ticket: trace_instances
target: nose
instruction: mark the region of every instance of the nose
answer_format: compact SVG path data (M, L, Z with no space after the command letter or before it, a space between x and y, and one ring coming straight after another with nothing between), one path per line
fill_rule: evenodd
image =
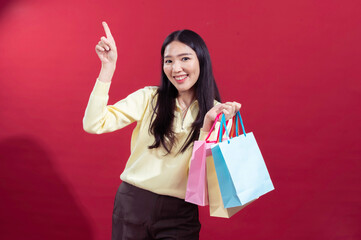
M181 63L178 61L174 61L173 65L172 66L172 71L174 72L178 72L182 71Z

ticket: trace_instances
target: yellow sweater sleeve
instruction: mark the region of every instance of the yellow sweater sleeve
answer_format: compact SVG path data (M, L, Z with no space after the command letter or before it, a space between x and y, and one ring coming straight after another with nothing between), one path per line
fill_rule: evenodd
M115 131L124 127L134 122L142 119L144 112L152 97L155 94L157 87L146 87L135 92L129 95L125 98L112 105L107 105L109 97L108 93L110 88L110 83L105 83L97 80L89 99L85 112L83 120L83 127L86 132L98 134Z

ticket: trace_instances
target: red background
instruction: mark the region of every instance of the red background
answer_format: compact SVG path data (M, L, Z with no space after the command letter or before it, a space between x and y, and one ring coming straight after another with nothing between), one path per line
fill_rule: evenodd
M360 105L361 87L360 80L361 32L360 1L267 0L239 1L234 0L214 1L144 1L96 1L92 0L28 1L17 0L0 2L0 159L0 239L110 239L112 207L115 193L120 182L119 176L129 155L131 131L134 125L112 134L90 135L82 130L82 119L89 95L100 69L100 62L93 49L103 34L101 20L107 20L118 46L119 59L110 94L110 104L147 85L158 85L160 76L160 47L165 37L172 31L185 28L193 29L205 39L211 54L215 75L224 101L233 100L241 102L246 129L255 133L276 189L258 200L230 219L209 218L208 208L200 208L202 222L201 239L276 239L280 240L299 239L361 239L360 136Z

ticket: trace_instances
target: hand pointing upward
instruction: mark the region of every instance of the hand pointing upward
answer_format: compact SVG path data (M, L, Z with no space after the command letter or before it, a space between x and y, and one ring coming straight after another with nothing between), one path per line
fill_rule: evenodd
M110 30L106 22L102 22L103 27L106 35L106 37L102 36L99 41L95 48L95 50L98 56L102 63L103 67L113 67L115 70L115 67L117 59L117 50L115 42Z

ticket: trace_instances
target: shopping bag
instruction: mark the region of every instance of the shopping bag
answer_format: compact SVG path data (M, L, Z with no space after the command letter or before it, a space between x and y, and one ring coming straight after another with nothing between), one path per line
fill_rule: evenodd
M206 150L205 146L206 142L204 141L195 141L194 143L192 155L190 165L186 192L185 201L193 203L202 206L208 205L207 181L206 180Z
M249 203L242 206L235 207L229 208L225 208L222 199L216 172L214 163L212 155L211 155L207 157L207 168L206 166L207 174L207 182L208 188L209 202L209 206L210 216L215 217L229 218L231 217L238 212L251 203Z
M241 210L244 206L237 207L231 208L224 208L217 177L212 155L211 148L212 145L218 141L216 141L219 137L219 129L220 125L218 120L222 113L217 116L213 125L206 139L206 160L207 184L208 190L209 208L210 216L215 217L229 218ZM216 130L213 132L214 127Z
M190 160L190 164L188 176L187 187L186 192L185 201L193 203L202 206L208 205L208 192L206 176L206 151L210 152L210 147L213 143L208 140L212 131L213 131L214 127L220 116L219 114L216 118L214 123L205 141L195 141L193 147L192 155Z
M259 197L275 189L274 188L261 153L254 136L252 132L246 134L241 116L238 111L235 124L237 136L226 141L220 142L212 146L212 152L215 164L217 175L219 182L223 201L226 207L233 207L246 204ZM239 123L241 123L243 131L243 135L238 134ZM222 116L221 125L224 124L224 116ZM230 178L233 184L233 188L229 184ZM234 199L235 195L237 196L239 201ZM225 133L229 136L228 132Z
M225 208L229 208L233 207L242 206L242 204L237 196L237 192L232 179L226 163L222 155L219 145L222 141L223 131L223 122L225 118L223 114L222 117L221 124L219 130L219 143L212 145L211 149L214 163L214 166L216 170L217 178L219 186L221 193L223 204ZM228 139L224 142L228 143L231 141ZM226 132L227 132L226 136L229 136L228 132L226 127Z

